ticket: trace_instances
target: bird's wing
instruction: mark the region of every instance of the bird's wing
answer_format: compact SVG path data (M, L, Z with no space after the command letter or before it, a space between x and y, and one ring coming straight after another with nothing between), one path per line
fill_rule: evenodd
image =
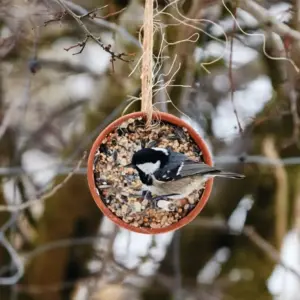
M220 173L221 171L204 163L200 162L196 162L188 159L184 161L183 164L180 169L178 175L181 177L186 177L196 175L206 175L211 174L211 175Z
M169 159L167 166L164 167L158 170L153 174L155 178L159 181L167 182L168 181L172 181L180 178L180 176L178 176L180 167L187 157L183 154L181 153L177 153L173 152Z
M198 162L188 159L188 157L181 153L172 153L172 156L171 156L167 166L161 169L154 173L155 178L160 181L164 182L177 180L182 178L191 176L199 174L203 174L203 175L207 174L220 173L220 170L216 169L205 164L200 162Z
M196 162L192 160L186 159L188 160L185 160L181 169L180 170L179 174L181 178L195 175L199 175L211 177L215 176L231 178L236 179L241 179L245 177L244 175L232 172L223 171L223 170L213 167L210 166L202 162Z

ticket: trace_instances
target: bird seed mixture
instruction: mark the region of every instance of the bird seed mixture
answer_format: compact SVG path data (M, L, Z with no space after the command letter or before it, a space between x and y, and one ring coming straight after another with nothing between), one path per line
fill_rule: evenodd
M196 191L187 198L180 200L173 200L169 199L157 201L156 206L148 200L141 197L141 190L142 184L139 178L137 171L131 168L125 168L123 167L131 162L132 155L143 147L169 147L174 151L183 153L192 159L199 161L203 161L202 155L198 147L188 133L186 128L182 128L166 122L161 121L150 129L146 129L145 122L141 117L137 119L130 119L119 126L104 139L97 152L94 159L94 176L99 195L107 207L117 216L125 222L135 227L160 228L165 227L177 222L188 214L197 204L203 192L203 189Z

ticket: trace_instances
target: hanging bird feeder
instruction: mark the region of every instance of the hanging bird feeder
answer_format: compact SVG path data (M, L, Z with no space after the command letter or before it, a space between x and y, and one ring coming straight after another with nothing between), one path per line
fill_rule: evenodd
M158 112L153 114L153 123L159 125L150 127L146 126L147 115L142 112L136 112L119 118L102 131L94 143L90 152L88 160L88 181L90 190L96 203L103 213L107 217L118 225L131 231L149 234L156 234L176 230L189 223L201 212L209 197L212 189L213 179L209 179L206 183L204 189L196 191L187 198L176 201L158 201L154 209L152 202L141 197L141 184L137 171L124 167L129 163L134 152L144 147L169 147L174 151L183 152L192 159L204 162L212 167L212 159L206 143L192 127L182 120L170 114Z
M123 116L112 123L104 130L100 134L95 141L90 152L88 160L88 182L91 193L96 203L105 216L118 225L131 231L148 234L156 234L176 230L189 223L198 215L205 205L210 195L212 189L213 179L209 179L201 190L197 190L184 199L167 201L171 199L157 201L154 206L152 201L143 197L141 193L142 185L138 174L135 169L124 167L130 163L134 153L142 148L149 147L157 147L170 148L174 151L183 153L192 159L212 166L212 159L206 143L191 126L182 120L170 114L153 111L152 97L153 73L153 0L146 0L144 16L142 71L141 79L142 83L141 103L142 107L141 111Z

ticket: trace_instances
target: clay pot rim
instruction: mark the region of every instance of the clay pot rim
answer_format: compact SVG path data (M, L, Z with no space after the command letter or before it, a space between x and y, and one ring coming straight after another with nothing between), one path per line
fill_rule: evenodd
M96 190L96 184L95 186L93 167L95 154L103 140L107 135L122 123L131 118L135 119L140 117L144 117L146 113L140 112L136 112L134 113L128 114L119 118L107 126L98 136L94 142L90 151L88 159L87 171L88 185L93 198L97 205L104 215L116 224L121 227L134 232L146 234L158 234L176 230L188 224L200 213L206 204L212 191L213 179L209 179L206 184L205 188L198 203L192 211L186 216L177 222L166 227L162 228L145 228L135 227L123 221L109 210L109 209L101 199ZM187 129L190 135L201 150L205 163L211 166L213 165L212 157L206 143L192 127L184 121L170 114L161 112L157 112L153 114L153 118L162 120Z

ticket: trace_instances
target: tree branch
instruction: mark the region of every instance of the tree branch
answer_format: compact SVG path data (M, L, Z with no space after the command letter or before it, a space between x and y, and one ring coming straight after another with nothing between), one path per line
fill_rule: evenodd
M0 212L3 211L9 211L13 212L26 209L35 204L39 202L41 202L51 197L52 196L64 186L72 177L75 173L80 167L86 156L85 152L82 158L81 158L74 169L66 176L64 180L53 188L48 192L43 195L42 196L42 197L30 200L28 202L17 205L0 205Z
M300 41L300 32L294 30L288 26L277 20L276 17L271 15L268 11L268 10L263 7L256 2L251 0L240 0L239 3L239 7L253 16L259 23L264 24L271 30L279 35L283 37L289 37L296 41Z

